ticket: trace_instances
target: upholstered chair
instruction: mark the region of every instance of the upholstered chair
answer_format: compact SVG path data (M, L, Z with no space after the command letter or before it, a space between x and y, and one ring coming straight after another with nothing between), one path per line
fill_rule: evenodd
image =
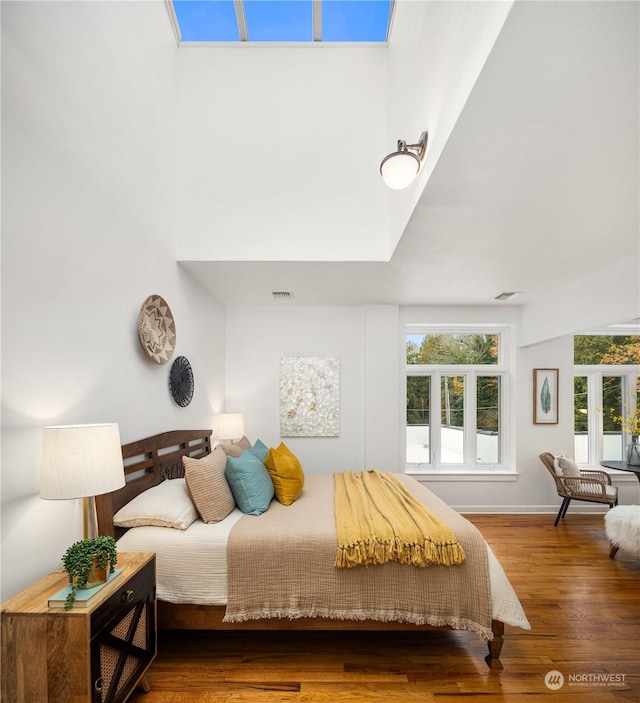
M565 517L571 500L577 500L605 504L610 508L618 504L618 488L613 486L610 475L603 471L579 469L572 460L565 457L556 458L549 452L544 452L538 456L555 482L557 493L563 500L554 524L556 527L560 519Z

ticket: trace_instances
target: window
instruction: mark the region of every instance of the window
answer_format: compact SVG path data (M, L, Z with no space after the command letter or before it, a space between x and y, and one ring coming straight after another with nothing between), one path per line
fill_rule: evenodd
M506 382L507 373L506 330L481 331L477 330L452 331L432 330L425 326L409 325L406 334L406 461L409 468L488 468L504 463L504 441L503 418L505 414Z
M633 429L631 421L640 405L640 336L634 335L619 336L607 335L575 335L574 341L574 450L576 463L587 465L596 465L603 460L622 460Z
M173 11L174 24L181 44L238 43L247 45L258 42L283 43L302 43L318 45L325 43L373 43L379 45L388 42L394 7L392 0L295 0L172 0L170 6Z

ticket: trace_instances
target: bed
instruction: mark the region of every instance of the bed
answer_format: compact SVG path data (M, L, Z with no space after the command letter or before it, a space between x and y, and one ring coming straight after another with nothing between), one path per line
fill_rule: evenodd
M466 578L463 566L418 568L397 563L338 570L333 564L313 565L294 559L289 571L307 572L332 592L346 610L322 607L277 608L267 611L262 606L238 616L233 610L245 587L237 585L237 563L251 562L256 578L246 577L243 582L248 590L262 591L267 578L276 578L292 552L286 553L278 564L275 546L272 555L267 545L278 543L282 520L295 519L295 535L300 534L304 545L321 560L321 550L313 546L313 525L334 520L327 485L332 475L307 475L301 496L293 505L285 507L274 500L266 512L257 518L244 515L236 506L227 517L213 525L196 518L185 530L153 525L125 528L114 525L114 514L154 487L178 489L184 479L183 456L201 460L212 452L211 430L178 430L163 433L121 446L127 483L119 490L95 498L99 534L115 536L120 551L154 551L156 556L159 629L213 630L222 629L389 630L469 630L487 641L488 653L485 660L490 668L499 669L505 624L526 629L531 629L520 603L499 562L476 528L410 477L398 476L418 497L452 523L452 529L475 531L486 565L488 622L475 617L449 617L448 612L426 603L439 590L449 591L448 583ZM355 600L372 598L368 588L378 594L398 591L398 598L405 598L399 583L406 583L411 598L419 590L422 603L406 608L394 604L389 611L372 603L360 610ZM481 574L470 588L467 581L457 586L474 608L482 599L483 583ZM244 528L257 531L247 533L251 546L242 543L245 550L233 559L231 544L238 545ZM369 578L381 579L360 593L357 589ZM422 586L421 578L434 578L442 580ZM286 546L291 549L290 534Z

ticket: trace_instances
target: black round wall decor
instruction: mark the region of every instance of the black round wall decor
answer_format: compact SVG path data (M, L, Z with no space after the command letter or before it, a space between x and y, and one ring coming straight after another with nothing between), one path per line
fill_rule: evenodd
M169 389L174 400L180 407L186 407L191 402L194 390L194 380L191 365L185 356L180 356L176 358L171 367L169 377Z

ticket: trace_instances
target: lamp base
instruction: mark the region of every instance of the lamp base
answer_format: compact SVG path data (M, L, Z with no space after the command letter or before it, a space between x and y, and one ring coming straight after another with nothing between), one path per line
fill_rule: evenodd
M95 502L93 496L83 497L83 539L87 539L93 536L97 536L97 522L95 512Z

